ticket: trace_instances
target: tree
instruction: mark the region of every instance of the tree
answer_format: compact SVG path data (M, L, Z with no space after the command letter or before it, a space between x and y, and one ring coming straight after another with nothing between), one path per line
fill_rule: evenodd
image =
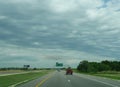
M77 69L82 72L94 72L107 71L111 71L109 70L114 71L120 71L120 61L109 61L107 60L99 62L89 62L85 60L83 61L81 61L78 66Z
M80 63L77 68L79 70L83 72L88 72L88 69L89 65L88 61L85 60L81 62Z

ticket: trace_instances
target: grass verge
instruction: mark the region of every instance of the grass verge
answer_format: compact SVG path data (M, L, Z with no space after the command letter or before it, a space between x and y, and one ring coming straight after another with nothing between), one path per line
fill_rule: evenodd
M79 72L78 70L74 70L74 72L78 73L91 75L95 76L104 77L112 79L120 80L120 72L114 71L107 71L101 72L91 73L87 73Z
M102 72L94 73L90 74L93 75L103 77L109 78L113 79L120 80L120 72L112 71L105 71L107 72Z
M38 72L32 72L23 74L19 74L6 76L0 76L0 87L7 87L14 84L18 83L22 81L29 80L27 79L32 80L33 80L34 77L34 79L49 73L49 71L47 70L43 71L45 70Z

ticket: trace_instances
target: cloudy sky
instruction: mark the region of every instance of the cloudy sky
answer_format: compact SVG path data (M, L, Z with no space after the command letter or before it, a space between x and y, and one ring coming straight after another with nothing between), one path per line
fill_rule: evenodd
M114 60L120 60L120 0L10 0L4 1L6 0L0 0L0 67L21 67L25 64L29 64L33 67L55 67L55 62L60 62L64 63L65 67L69 66L76 67L80 61L85 60L91 61Z

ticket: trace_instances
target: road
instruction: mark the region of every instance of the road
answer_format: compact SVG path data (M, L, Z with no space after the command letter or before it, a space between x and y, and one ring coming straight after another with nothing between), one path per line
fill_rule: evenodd
M120 81L116 80L108 79L100 77L93 76L80 74L74 73L74 75L65 75L65 72L63 71L60 72L56 71L54 73L50 74L34 80L24 84L17 86L18 87L120 87Z

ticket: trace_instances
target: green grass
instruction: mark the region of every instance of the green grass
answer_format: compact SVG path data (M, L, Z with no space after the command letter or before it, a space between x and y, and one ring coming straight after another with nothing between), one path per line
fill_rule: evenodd
M34 79L44 75L48 73L50 71L42 71L40 72L32 72L24 74L11 75L7 76L0 76L0 87L7 87L14 84L18 83L22 81L29 80L27 79L32 80L34 77Z
M101 72L92 74L93 75L103 77L114 79L120 80L120 73L118 72L115 73L114 71L114 73L110 72L112 73L108 72L109 73L105 72L105 73L102 72L100 73Z
M114 71L110 71L98 72L94 73L96 72L87 73L79 72L78 70L74 70L74 72L78 73L91 75L96 76L104 77L113 79L120 80L120 72Z

